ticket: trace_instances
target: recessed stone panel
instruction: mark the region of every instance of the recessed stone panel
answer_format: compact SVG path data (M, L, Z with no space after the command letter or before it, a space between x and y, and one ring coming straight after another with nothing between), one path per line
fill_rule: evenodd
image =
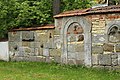
M25 41L34 41L34 36L35 38L34 33L33 31L23 31L22 34L22 40Z

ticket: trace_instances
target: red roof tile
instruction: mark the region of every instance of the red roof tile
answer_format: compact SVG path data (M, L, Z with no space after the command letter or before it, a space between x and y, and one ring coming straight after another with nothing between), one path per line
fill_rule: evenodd
M85 15L90 14L101 13L105 13L116 12L120 12L120 5L116 5L112 6L100 7L94 8L90 8L81 10L67 11L54 16L54 18L57 18L70 16Z
M48 25L44 26L34 27L25 28L21 28L9 30L12 31L24 31L37 30L43 30L50 29L54 29L55 28L54 25Z

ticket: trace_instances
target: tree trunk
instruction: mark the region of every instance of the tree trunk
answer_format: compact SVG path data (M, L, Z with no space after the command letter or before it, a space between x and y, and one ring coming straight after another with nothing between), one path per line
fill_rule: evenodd
M53 0L53 15L56 15L60 13L60 0Z

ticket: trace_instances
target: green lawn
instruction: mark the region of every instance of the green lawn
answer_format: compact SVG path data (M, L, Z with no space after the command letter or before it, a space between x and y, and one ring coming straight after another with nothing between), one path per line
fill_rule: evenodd
M84 67L68 66L62 66L59 64L52 63L52 64L36 62L6 62L0 61L0 80L120 80L120 74L119 72L103 70L93 69L89 69Z

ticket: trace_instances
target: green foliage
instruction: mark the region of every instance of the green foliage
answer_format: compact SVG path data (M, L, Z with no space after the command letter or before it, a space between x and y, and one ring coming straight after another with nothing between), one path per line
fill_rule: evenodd
M1 31L0 36L0 38L7 37L5 34L7 34L8 30L15 27L27 27L35 25L42 25L46 24L53 23L53 19L52 4L53 0L0 0L0 33ZM89 4L90 0L61 0L61 11L65 11L69 10L80 9L90 7L91 4L90 3Z
M52 16L52 0L34 0L36 1L30 0L32 1L28 0L22 0L24 1L20 0L1 0L0 3L0 33L1 31L0 37L5 37L4 33L5 34L7 34L8 30L14 27L23 27L35 25L41 25L51 23L53 21Z
M62 11L73 10L78 9L82 9L90 7L91 5L90 1L92 0L62 0L61 3L62 3L61 6Z

